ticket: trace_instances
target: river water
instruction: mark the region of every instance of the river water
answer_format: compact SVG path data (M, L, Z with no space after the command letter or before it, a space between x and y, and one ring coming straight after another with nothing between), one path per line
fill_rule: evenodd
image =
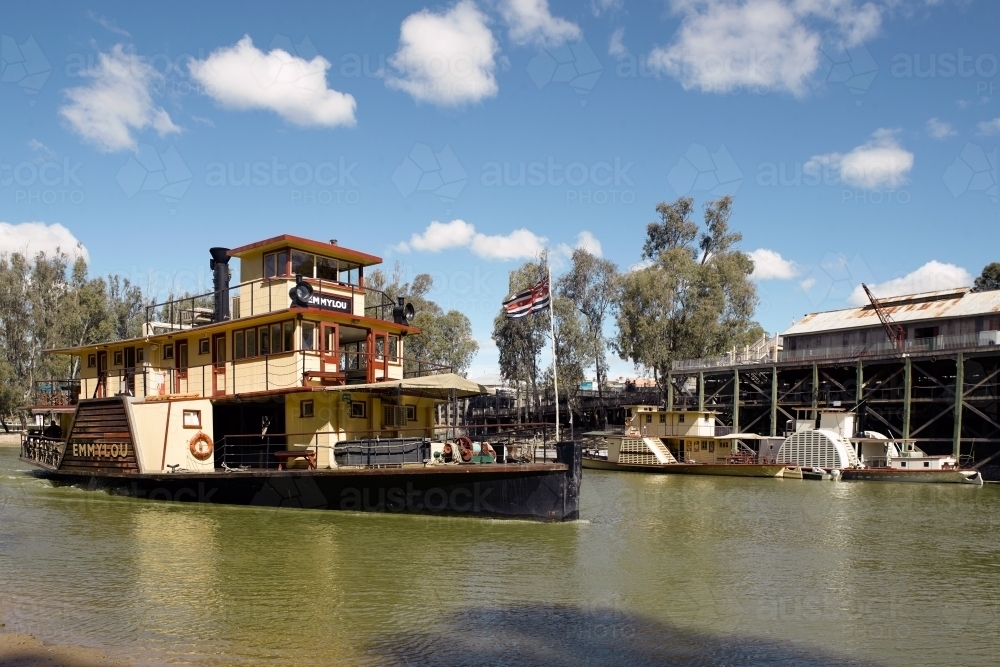
M26 475L14 448L0 448L0 609L9 630L29 632L45 642L92 646L141 664L254 665L529 665L687 664L696 665L996 665L1000 659L1000 486L920 485L670 476L584 471L581 522L559 524L157 503L62 487Z

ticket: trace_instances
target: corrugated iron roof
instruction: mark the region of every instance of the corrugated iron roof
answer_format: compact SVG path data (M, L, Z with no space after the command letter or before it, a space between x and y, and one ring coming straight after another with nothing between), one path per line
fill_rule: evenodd
M1000 290L974 293L967 288L948 290L885 298L879 300L895 322L902 323L996 314L1000 312ZM810 313L792 325L783 335L790 336L860 328L882 326L873 307L869 304L864 306L840 310Z

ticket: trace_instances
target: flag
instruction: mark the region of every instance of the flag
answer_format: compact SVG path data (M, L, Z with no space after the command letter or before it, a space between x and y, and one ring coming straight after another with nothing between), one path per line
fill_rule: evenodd
M506 299L502 304L508 319L518 319L550 307L550 291L548 277L532 287Z

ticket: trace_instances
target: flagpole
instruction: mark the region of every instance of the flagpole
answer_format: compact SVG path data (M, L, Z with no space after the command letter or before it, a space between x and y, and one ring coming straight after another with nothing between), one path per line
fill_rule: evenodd
M554 330L554 297L551 272L551 265L548 269L549 305L550 315L550 330L552 349L552 367L555 397L555 438L556 442L560 442L560 419L557 369L557 361L556 342Z

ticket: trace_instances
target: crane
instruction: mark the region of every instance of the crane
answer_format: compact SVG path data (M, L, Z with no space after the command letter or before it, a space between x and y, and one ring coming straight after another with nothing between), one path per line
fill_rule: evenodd
M867 286L864 282L862 286L879 318L887 335L889 341L893 343L900 353L905 353L906 330L900 325L893 320L887 310L882 305Z

